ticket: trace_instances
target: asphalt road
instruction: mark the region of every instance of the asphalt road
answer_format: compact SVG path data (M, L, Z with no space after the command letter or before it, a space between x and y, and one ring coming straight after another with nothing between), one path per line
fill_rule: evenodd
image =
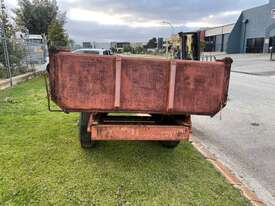
M228 106L221 112L222 120L220 120L220 114L213 118L196 116L193 117L193 133L209 150L213 152L227 165L247 184L269 205L275 205L275 62L268 61L268 56L260 55L232 55L234 62L231 77Z

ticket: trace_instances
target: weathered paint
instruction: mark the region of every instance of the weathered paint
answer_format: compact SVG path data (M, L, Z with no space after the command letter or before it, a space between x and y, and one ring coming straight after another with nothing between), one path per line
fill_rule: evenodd
M189 136L190 128L186 126L177 126L171 125L167 126L153 125L127 125L123 124L113 125L108 125L101 124L97 125L91 125L91 138L94 140L141 140L162 141L167 140L171 141L182 140L188 140Z
M208 115L212 116L219 112L226 103L229 83L230 71L232 61L229 57L224 60L216 62L205 62L178 60L172 60L128 57L104 56L85 54L74 54L67 52L56 52L50 54L50 60L49 73L51 93L52 100L65 111L110 112L117 111L168 114L191 114ZM171 82L173 80L175 74L175 82Z

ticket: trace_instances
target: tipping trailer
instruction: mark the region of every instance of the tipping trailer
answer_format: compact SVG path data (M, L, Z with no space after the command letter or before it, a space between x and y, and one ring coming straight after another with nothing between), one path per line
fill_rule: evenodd
M204 62L188 60L173 60L153 58L113 56L105 56L86 54L78 54L60 50L50 51L50 61L48 68L49 88L47 89L49 97L49 111L51 100L60 107L63 112L80 112L79 128L80 142L83 148L92 147L96 141L103 140L148 140L159 141L165 146L175 148L181 140L188 140L191 129L191 115L201 115L214 116L226 105L227 99L232 59L227 58L213 62Z

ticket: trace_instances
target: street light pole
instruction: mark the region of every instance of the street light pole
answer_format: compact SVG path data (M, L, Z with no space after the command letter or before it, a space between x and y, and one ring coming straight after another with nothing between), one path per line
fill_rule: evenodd
M170 26L171 30L171 36L172 38L175 32L175 29L173 25L171 25L173 24L167 21L163 21L160 23L165 24L166 24ZM166 44L166 56L168 56L168 39L167 37Z
M3 47L4 53L5 63L7 68L10 81L10 86L13 86L12 77L10 62L8 49L7 45L6 32L5 34L6 20L6 16L5 11L4 0L2 0L0 1L1 5L1 38L3 43Z
M173 24L167 21L162 21L162 24L166 24L170 26L171 30L171 34L172 36L175 32L175 29L173 25L171 25Z

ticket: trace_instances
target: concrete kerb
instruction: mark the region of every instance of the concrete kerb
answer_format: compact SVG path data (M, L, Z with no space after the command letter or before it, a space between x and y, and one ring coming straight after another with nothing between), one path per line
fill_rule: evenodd
M30 72L20 75L17 76L12 78L13 82L13 85L15 85L21 82L26 81L31 79L35 76L43 74L46 71L37 71L33 72ZM0 81L0 90L6 89L10 87L10 81L9 79L5 79L5 80Z
M228 182L230 184L241 191L242 195L250 201L252 205L257 206L265 206L264 202L259 198L257 196L250 188L243 183L241 181L232 171L232 170L223 164L223 162L218 159L214 154L209 151L201 144L199 139L192 135L190 139L190 141L195 148L203 155L205 159L211 163L215 168L215 169L223 175Z

